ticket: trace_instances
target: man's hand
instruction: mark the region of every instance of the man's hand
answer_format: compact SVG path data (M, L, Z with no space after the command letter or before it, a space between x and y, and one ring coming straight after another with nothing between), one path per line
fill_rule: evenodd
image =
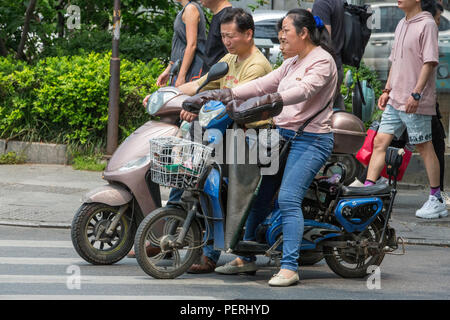
M194 113L189 112L185 110L181 110L180 115L180 119L189 122L191 122L196 119L198 115Z
M386 92L379 97L378 103L378 107L379 109L384 111L386 107L387 103L389 99L389 94Z
M175 83L175 87L178 87L184 84L185 82L186 84L186 82L185 78L187 77L179 74Z
M405 112L408 113L416 113L417 109L419 105L419 101L415 100L412 96L410 96L407 101L406 105L405 106Z

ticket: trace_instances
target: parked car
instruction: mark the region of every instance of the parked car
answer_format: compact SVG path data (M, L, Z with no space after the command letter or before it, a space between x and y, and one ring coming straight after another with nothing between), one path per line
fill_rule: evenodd
M264 53L271 63L276 63L280 53L278 35L276 27L278 20L284 17L287 13L287 11L277 10L256 10L252 14L255 24L255 45Z
M377 71L380 81L387 81L390 64L388 59L393 45L395 29L398 23L405 15L403 11L399 9L396 2L388 3L370 3L373 12L372 17L372 34L364 53L363 60L366 65ZM450 61L450 57L443 56L450 54L449 48L450 40L450 13L445 10L441 16L439 30L439 42L441 61L442 62L438 68L437 77L437 90L441 89L442 85L450 90L450 81L445 79L449 78L448 65L443 60Z

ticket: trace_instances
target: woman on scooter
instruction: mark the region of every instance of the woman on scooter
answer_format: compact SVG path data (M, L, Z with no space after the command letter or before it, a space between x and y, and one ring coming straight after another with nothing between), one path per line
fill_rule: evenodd
M234 88L204 92L189 99L192 104L202 103L206 100L220 100L227 103L227 109L233 119L242 119L250 112L269 113L283 105L281 113L273 118L280 135L288 141L305 121L328 104L333 98L337 80L337 69L335 64L329 35L320 19L304 9L294 9L289 11L283 22L282 35L285 48L296 52L295 56L287 60L277 69L265 76ZM282 216L283 240L283 253L280 271L270 279L269 286L287 286L297 283L299 279L297 271L298 267L299 249L303 233L304 223L301 205L304 196L312 180L331 154L333 147L333 136L330 125L333 105L329 104L305 129L304 134L294 139L289 152L279 191L278 201ZM244 240L255 240L255 228L263 221L269 212L267 204L274 196L280 184L274 176L264 176L258 196L247 220ZM238 257L227 265L217 268L216 272L231 274L256 270L255 258L246 258Z
M171 58L167 67L158 78L156 84L161 87L165 86L169 78L170 70L174 62L178 60L183 61L178 74L169 85L177 87L185 83L198 79L208 71L205 67L206 65L202 58L204 57L206 38L206 22L204 14L200 6L196 1L186 0L175 0L180 3L184 8L178 13L174 22L174 32L172 40Z

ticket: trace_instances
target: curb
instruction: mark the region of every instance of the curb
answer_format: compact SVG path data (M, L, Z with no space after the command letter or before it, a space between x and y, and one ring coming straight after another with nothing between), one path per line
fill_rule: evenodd
M404 244L414 245L433 246L446 247L450 247L450 240L436 240L422 239L416 238L418 239L413 238L407 239L409 238L403 238L404 242Z
M28 222L18 221L10 220L12 221L4 220L0 220L0 225L9 226L27 227L42 228L52 228L65 229L69 229L71 228L71 224L63 223L57 223L37 222Z

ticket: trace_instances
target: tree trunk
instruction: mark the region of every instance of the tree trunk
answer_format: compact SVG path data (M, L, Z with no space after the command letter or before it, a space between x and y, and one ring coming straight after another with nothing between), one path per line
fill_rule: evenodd
M64 31L65 21L64 16L62 12L66 3L65 4L65 0L59 0L58 5L57 3L56 9L58 12L58 16L57 29L59 39L64 37Z
M37 1L38 0L30 0L30 2L25 15L25 20L23 28L23 30L20 42L17 50L16 59L25 59L25 55L23 51L24 50L29 30L30 21L36 5Z
M6 57L8 55L8 51L5 44L4 40L1 37L0 39L0 55Z

